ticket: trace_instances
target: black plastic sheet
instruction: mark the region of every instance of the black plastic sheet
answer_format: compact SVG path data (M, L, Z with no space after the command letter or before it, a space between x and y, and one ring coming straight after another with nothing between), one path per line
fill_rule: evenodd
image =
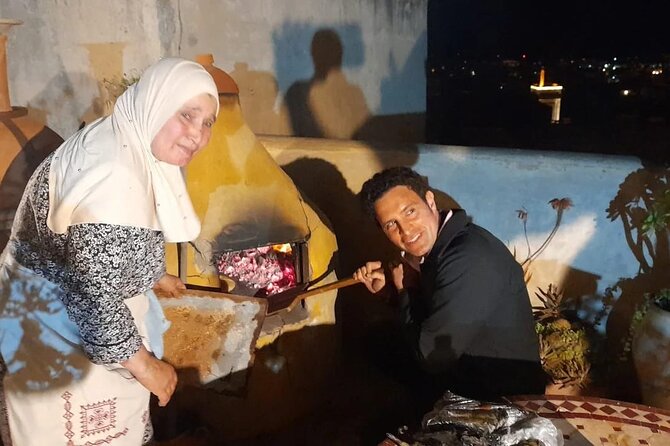
M400 445L426 446L563 446L563 436L550 420L541 417L532 412L522 410L510 404L490 403L470 399L448 392L434 405L434 409L424 416L420 431L415 433L407 442L401 442Z

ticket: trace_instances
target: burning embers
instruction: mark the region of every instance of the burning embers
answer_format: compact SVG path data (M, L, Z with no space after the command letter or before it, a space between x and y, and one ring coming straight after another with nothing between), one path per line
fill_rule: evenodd
M267 246L222 253L217 260L217 269L220 274L234 280L242 289L247 288L255 297L268 297L286 290L295 287L299 279L296 269L296 264L293 247L289 242L284 244ZM243 290L237 289L238 294Z

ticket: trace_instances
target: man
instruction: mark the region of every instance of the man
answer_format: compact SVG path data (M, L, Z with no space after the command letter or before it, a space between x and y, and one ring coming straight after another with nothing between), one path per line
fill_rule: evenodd
M366 211L373 216L389 240L401 250L404 261L391 269L392 282L398 292L398 305L402 324L409 343L424 370L437 379L439 393L447 389L462 395L479 399L493 399L504 395L544 393L545 378L539 359L539 347L530 304L521 268L504 244L486 230L468 221L465 211L458 209L441 212L437 209L434 195L425 179L409 168L395 167L376 174L363 185L360 196ZM386 285L386 276L380 261L372 261L357 270L354 276L373 293L379 292Z

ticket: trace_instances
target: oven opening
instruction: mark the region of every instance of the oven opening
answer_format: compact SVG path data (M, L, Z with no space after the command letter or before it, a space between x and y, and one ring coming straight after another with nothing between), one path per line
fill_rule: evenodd
M233 294L268 299L268 312L278 311L289 305L297 294L308 286L310 277L307 241L295 241L247 248L236 250L226 250L215 255L215 263L221 284L221 291Z

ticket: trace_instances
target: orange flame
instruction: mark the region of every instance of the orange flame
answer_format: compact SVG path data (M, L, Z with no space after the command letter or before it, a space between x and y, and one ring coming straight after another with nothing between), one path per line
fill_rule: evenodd
M284 253L292 253L291 243L287 243L283 244L273 245L272 248L275 252L276 251Z

